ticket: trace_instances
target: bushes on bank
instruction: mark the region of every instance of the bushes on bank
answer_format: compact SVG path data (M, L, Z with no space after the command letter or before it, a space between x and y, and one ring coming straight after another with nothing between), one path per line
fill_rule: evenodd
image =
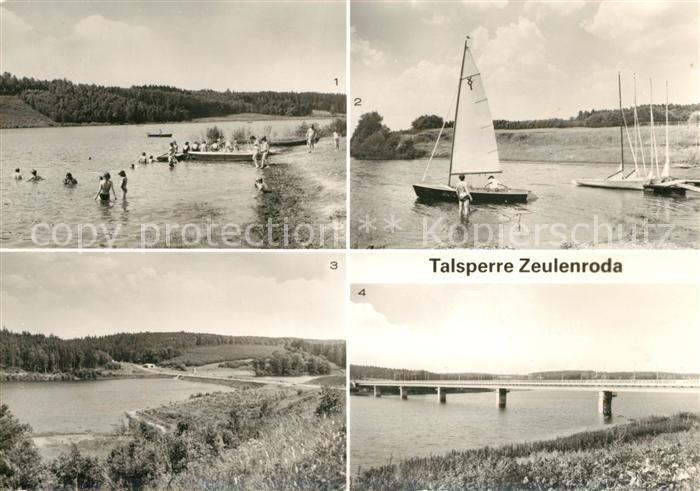
M37 487L42 479L42 471L40 457L36 447L30 437L31 427L18 421L11 413L7 405L3 404L0 407L0 489L28 489Z
M360 159L384 160L399 159L413 159L425 156L425 152L415 148L413 139L398 132L392 132L383 122L383 118L378 112L371 112L362 115L351 139L351 156Z

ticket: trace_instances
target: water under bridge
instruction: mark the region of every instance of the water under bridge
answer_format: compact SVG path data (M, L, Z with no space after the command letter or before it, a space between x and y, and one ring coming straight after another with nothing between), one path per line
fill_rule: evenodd
M502 409L506 408L507 392L515 390L567 390L599 392L599 412L607 417L612 415L612 399L622 392L685 393L696 393L700 398L700 380L689 379L673 380L654 379L650 380L631 379L627 380L601 379L575 380L516 380L506 379L484 380L397 380L375 379L359 379L351 381L351 386L358 388L364 387L372 389L375 397L380 397L384 389L398 393L402 399L407 399L411 389L424 393L425 389L434 390L440 403L446 403L448 393L468 389L482 389L495 391L497 406Z

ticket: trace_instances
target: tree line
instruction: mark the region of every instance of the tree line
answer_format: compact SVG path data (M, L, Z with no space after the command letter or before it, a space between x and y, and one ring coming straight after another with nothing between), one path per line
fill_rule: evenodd
M510 129L567 128L584 127L588 128L611 127L618 127L626 123L631 127L634 123L634 107L623 108L624 121L619 109L587 110L578 111L577 116L568 118L554 118L523 120L512 120L500 119L494 120L494 129ZM669 104L668 113L669 124L691 123L691 115L700 111L700 104ZM426 115L418 116L411 124L411 128L415 131L441 128L444 122L443 118L437 115ZM665 104L656 104L652 106L654 120L656 124L665 124ZM645 125L651 122L651 112L648 106L639 106L637 110L639 123ZM447 121L445 127L454 127L454 121Z
M242 92L203 90L194 91L159 85L132 86L128 88L103 86L92 84L76 84L65 79L45 80L24 77L20 78L5 71L0 78L0 95L15 95L39 112L59 123L79 124L92 123L107 123L111 124L184 121L196 118L221 116L244 113L257 113L281 116L309 116L315 110L344 114L346 110L346 98L344 94L309 92Z
M237 344L245 345L290 346L295 342L315 344L319 344L318 355L327 356L334 362L341 360L344 367L345 345L342 341L316 342L291 338L272 338L252 336L226 336L220 335L182 332L160 333L145 332L139 333L123 333L104 336L89 336L82 338L64 340L54 335L32 334L28 332L15 333L3 327L0 331L0 369L17 368L30 372L51 373L59 372L72 373L86 369L93 369L103 367L114 360L139 364L146 363L158 363L181 355L186 349L198 346Z
M612 379L627 380L638 379L642 380L669 379L697 379L700 374L686 373L656 372L644 371L623 371L609 372L586 370L559 370L557 371L545 371L513 376L512 378L535 380L579 380ZM367 378L397 380L446 380L469 379L492 380L502 376L497 374L468 372L456 373L439 373L422 370L398 369L373 366L350 365L350 379L358 379Z
M294 351L275 351L270 357L253 360L252 365L255 372L256 376L295 376L308 374L309 375L326 375L330 373L331 369L330 363L324 358L298 350Z

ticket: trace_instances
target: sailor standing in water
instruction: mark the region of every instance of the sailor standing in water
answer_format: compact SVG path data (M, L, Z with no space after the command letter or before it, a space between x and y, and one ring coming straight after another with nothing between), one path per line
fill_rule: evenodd
M469 204L472 198L469 189L468 185L465 180L465 176L463 174L459 176L459 181L456 186L456 190L459 204L459 211L460 217L468 218L469 208Z

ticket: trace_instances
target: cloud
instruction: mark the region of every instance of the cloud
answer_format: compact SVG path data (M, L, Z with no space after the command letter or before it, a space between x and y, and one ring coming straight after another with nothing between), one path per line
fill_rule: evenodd
M572 0L557 2L544 2L536 0L527 0L523 6L523 12L529 15L534 15L535 19L539 21L546 16L557 17L560 22L562 17L570 16L580 11L586 6L586 2L582 0Z
M462 3L468 6L476 8L480 10L497 9L504 9L509 4L508 0L462 0Z
M421 18L421 22L426 25L433 26L441 26L446 24L450 22L449 17L441 14L434 14L430 17Z
M697 46L698 40L697 23L688 22L688 17L683 11L688 5L657 1L628 3L616 2L601 2L592 18L583 20L580 24L587 32L599 38L615 42L627 52L669 57L681 50L687 50L692 46ZM697 19L697 7L692 11Z
M351 53L353 57L364 65L369 68L375 68L383 66L386 62L384 54L379 50L372 47L370 41L360 38L356 31L354 25L351 29Z

